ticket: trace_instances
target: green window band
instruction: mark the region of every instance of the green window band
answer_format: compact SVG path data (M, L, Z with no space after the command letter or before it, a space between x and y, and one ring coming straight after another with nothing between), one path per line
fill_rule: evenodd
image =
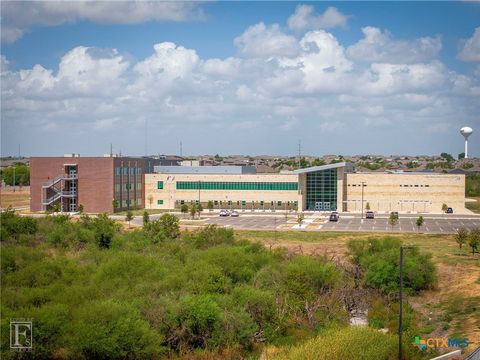
M179 190L235 190L246 191L250 190L259 191L265 190L270 191L298 191L298 183L294 182L214 182L184 181L176 182L176 189ZM163 182L162 187L163 189Z

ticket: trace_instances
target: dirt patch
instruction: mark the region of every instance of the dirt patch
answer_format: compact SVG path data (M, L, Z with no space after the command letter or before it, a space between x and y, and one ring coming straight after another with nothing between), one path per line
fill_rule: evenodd
M30 187L26 186L27 187L17 187L15 193L12 187L5 188L1 188L0 193L0 208L6 208L10 206L15 207L20 207L29 206L30 202Z
M476 264L467 264L463 263L454 265L442 263L437 263L438 275L438 284L437 289L430 291L424 291L417 296L408 299L410 305L426 319L433 321L437 327L429 334L421 334L425 336L446 337L454 332L458 332L469 339L470 346L468 348L469 352L480 345L480 329L478 317L473 314L454 315L450 315L447 306L452 303L452 299L462 299L457 303L462 306L480 296L480 283L477 281L480 277L480 267ZM462 313L462 309L457 309L458 313Z

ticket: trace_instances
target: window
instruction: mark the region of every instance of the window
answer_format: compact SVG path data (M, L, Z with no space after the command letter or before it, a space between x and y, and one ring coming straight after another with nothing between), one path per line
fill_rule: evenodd
M181 205L185 204L185 202L186 201L182 200L180 202Z
M143 199L139 198L137 200L137 205L140 206L142 205L142 200Z
M214 202L214 205L218 205L218 201L216 199Z
M281 206L282 204L281 200L280 202L279 200L277 203L277 206Z
M176 189L179 190L249 190L262 190L285 191L298 191L298 183L294 182L212 182L190 181L180 181L176 183Z
M242 206L245 206L246 205L246 201L242 201Z
M120 167L116 167L115 170L115 175L121 175L121 171Z
M260 205L263 206L264 205L264 201L260 201Z
M164 201L162 199L158 199L157 201L157 205L163 205Z
M163 181L158 181L157 184L157 189L163 189ZM177 188L178 190L178 185Z

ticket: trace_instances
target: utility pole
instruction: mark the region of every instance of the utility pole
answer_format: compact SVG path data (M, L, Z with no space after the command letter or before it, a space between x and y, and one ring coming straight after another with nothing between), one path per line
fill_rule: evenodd
M182 142L182 141L180 141L180 157L184 156L183 155Z
M403 360L402 344L402 340L403 324L402 325L403 317L403 266L404 254L404 250L410 249L414 248L411 246L400 246L400 278L399 301L399 324L398 333L399 337L398 352L398 358L399 360Z
M15 174L16 168L15 164L14 166L13 164L13 192L15 192L16 176L16 172Z
M299 140L298 143L298 167L300 170L301 166L301 140Z

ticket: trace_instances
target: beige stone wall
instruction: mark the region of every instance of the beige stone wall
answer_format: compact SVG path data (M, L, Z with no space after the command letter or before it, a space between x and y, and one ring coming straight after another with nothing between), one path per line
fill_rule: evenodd
M351 212L361 212L362 187L360 183L365 182L364 191L364 208L368 202L372 211L384 212L397 211L407 213L428 212L439 213L444 203L453 208L455 213L464 211L465 195L465 176L454 174L430 174L408 173L395 174L383 173L355 173L353 174L345 174L344 195L344 210Z
M222 208L235 208L248 210L253 209L269 209L274 208L280 210L291 209L295 207L294 202L301 202L301 196L298 191L292 190L284 190L280 191L270 190L204 190L177 190L176 185L177 181L212 182L298 182L298 175L294 174L145 174L145 208L160 209L170 209L179 208L181 200L188 204L199 199L205 209L208 201L216 201L219 203L214 206L215 209ZM157 189L157 181L163 181L163 189ZM157 200L163 200L163 204L159 204ZM279 206L278 201L283 203ZM260 201L264 201L262 206ZM246 204L242 205L243 200ZM230 200L231 204L227 204Z

